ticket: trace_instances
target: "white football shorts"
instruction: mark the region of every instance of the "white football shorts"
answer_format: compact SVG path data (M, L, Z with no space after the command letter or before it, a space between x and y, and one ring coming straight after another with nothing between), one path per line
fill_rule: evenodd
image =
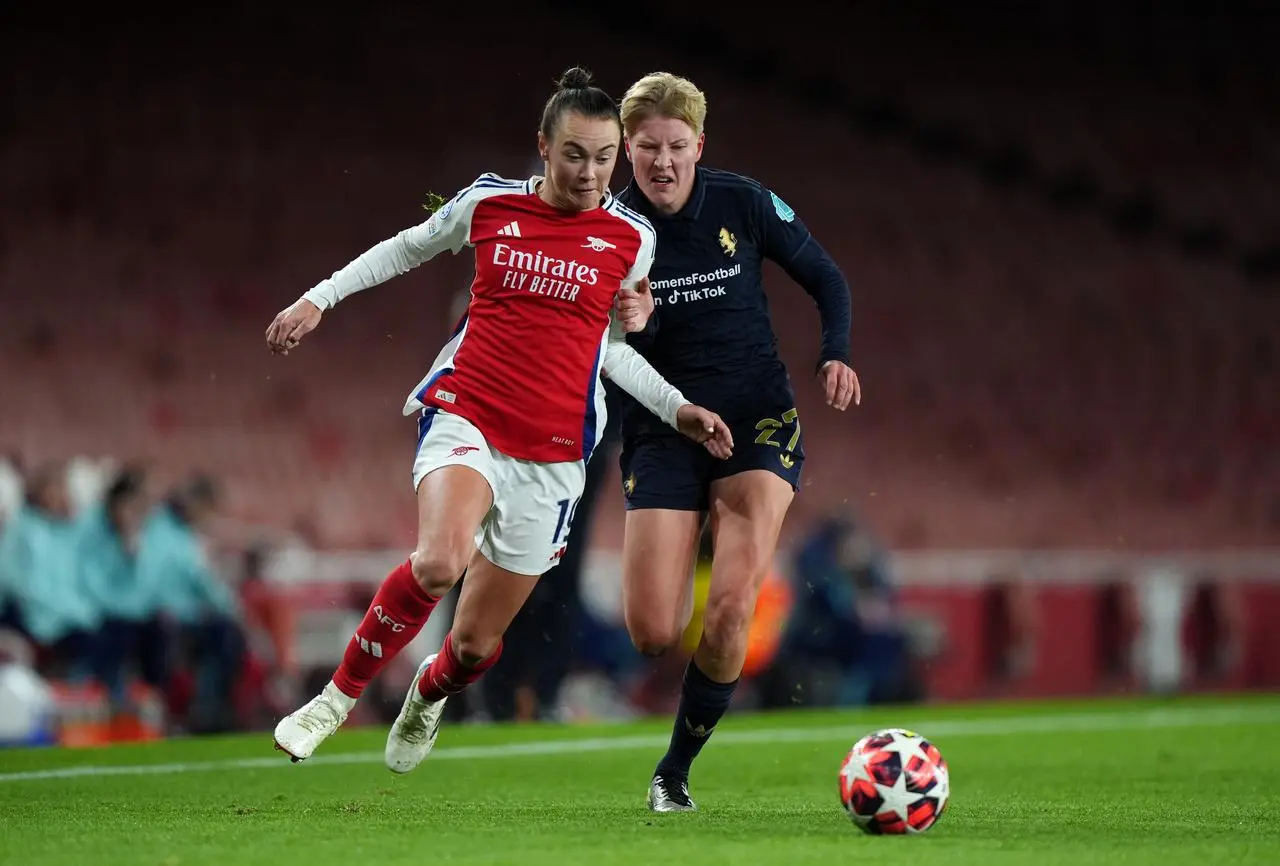
M573 516L585 486L585 463L581 461L546 463L514 459L491 447L480 430L468 420L428 406L419 419L419 442L413 469L414 491L431 471L447 466L468 466L481 474L490 484L494 504L476 533L475 544L483 556L499 567L520 574L539 576L557 564L566 550Z

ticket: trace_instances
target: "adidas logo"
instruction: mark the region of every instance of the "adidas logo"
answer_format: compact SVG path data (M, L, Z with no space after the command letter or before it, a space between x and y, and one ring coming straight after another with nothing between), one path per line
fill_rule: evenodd
M700 724L694 727L687 718L684 721L686 731L692 736L699 739L703 739L710 735L714 727L711 730Z
M522 237L518 221L513 221L500 229L496 232L500 235L514 237Z

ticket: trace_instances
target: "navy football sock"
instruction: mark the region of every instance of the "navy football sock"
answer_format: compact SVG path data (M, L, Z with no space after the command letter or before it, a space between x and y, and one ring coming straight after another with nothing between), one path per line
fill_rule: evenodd
M682 692L668 751L656 768L656 775L673 776L687 779L691 765L729 706L738 681L719 683L710 680L698 667L695 661L691 658L684 674Z

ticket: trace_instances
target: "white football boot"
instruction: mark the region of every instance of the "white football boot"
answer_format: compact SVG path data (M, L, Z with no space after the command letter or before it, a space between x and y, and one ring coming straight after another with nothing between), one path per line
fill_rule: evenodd
M275 748L288 754L295 764L310 757L322 742L337 731L345 721L356 701L340 691L331 681L324 688L322 692L298 710L282 719L275 728L274 735Z
M433 653L425 659L418 669L410 686L401 710L389 732L384 755L386 766L393 772L400 774L411 772L429 755L436 741L447 698L432 702L425 701L419 692L418 683L437 656Z

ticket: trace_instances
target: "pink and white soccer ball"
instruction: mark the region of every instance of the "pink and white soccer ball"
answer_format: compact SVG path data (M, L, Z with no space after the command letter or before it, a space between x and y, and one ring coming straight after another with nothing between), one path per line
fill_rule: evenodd
M872 834L914 834L924 832L934 825L946 809L950 792L948 767L936 746L914 731L894 728L876 731L860 739L844 758L839 777L840 799L850 818L863 830Z

